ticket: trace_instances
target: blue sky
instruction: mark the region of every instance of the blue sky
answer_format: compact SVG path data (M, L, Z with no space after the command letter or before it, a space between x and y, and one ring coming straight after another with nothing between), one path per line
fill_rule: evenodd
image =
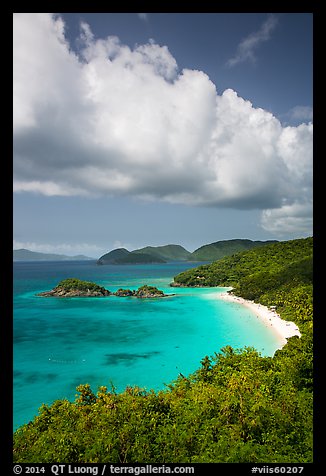
M96 257L116 247L136 248L148 245L181 244L191 251L204 244L224 239L240 238L284 240L312 235L312 14L294 13L143 13L69 13L43 14L14 14L14 247L72 255L80 253Z

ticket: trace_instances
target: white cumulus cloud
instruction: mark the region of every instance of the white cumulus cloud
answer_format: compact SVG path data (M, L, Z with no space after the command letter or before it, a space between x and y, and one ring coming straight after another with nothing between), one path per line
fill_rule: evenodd
M264 210L262 225L266 228L274 221L281 222L277 210L297 216L298 202L303 208L312 201L312 124L302 124L297 127L284 127L271 113L255 107L230 88L219 95L213 83L203 71L185 69L180 72L176 62L166 46L160 46L153 41L131 48L112 36L102 39L95 39L88 24L82 23L79 56L74 52L65 38L64 23L60 17L48 14L14 14L14 190L52 195L122 195L189 205L215 206ZM267 37L273 26L265 25L261 37Z

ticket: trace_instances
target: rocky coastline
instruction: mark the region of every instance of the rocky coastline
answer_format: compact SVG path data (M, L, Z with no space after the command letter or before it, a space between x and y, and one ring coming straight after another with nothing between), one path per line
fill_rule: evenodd
M108 296L112 294L111 292L105 289L102 291L82 290L75 289L69 290L67 290L59 286L49 291L42 292L37 294L37 296L46 297L101 297Z
M180 288L200 288L211 287L203 284L194 284L192 285L188 284L184 284L176 282L172 282L168 285L171 287Z

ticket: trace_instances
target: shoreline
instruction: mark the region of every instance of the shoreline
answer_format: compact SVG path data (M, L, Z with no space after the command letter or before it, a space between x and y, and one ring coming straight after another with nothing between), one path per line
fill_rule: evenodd
M280 315L275 310L261 304L256 303L253 301L245 300L244 298L231 294L226 291L216 294L216 298L226 301L236 303L243 305L249 309L268 327L280 338L281 348L287 343L287 339L294 336L302 337L298 327L294 322L281 319Z

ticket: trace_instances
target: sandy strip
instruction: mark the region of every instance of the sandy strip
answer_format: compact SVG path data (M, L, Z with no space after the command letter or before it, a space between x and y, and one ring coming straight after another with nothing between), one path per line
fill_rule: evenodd
M258 317L264 322L266 326L271 327L271 330L278 334L282 341L282 346L286 344L288 338L295 336L301 337L301 334L299 330L297 325L293 322L282 320L279 314L275 310L262 305L258 304L253 301L246 300L240 297L230 294L227 292L223 292L221 293L217 293L216 297L225 301L241 304L252 310L256 315ZM229 290L232 288L226 288Z

